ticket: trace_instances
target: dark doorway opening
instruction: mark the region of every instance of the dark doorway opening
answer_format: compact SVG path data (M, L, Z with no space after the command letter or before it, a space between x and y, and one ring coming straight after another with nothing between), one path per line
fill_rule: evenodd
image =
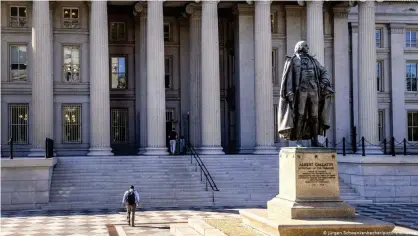
M169 142L169 138L168 138L172 130L173 126L173 122L169 121L166 121L166 147L169 148L170 148Z

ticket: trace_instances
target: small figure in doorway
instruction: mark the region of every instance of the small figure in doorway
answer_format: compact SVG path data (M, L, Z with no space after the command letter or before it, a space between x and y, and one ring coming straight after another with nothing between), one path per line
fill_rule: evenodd
M177 137L178 139L177 132L176 134L175 128L173 128L168 138L169 138L170 150L171 155L175 155L176 143Z
M179 146L180 150L179 150L181 154L184 154L185 152L184 148L185 150L185 140L184 136L181 136L179 141L180 143L180 148Z
M136 208L138 206L140 199L138 192L135 189L134 191L134 186L131 185L129 189L124 194L122 202L123 206L126 206L127 212L127 218L128 224L134 227L135 224L134 224ZM132 212L132 220L130 216Z

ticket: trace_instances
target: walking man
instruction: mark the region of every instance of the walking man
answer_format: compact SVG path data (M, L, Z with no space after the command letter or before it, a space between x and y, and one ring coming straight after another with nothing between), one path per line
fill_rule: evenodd
M127 218L128 224L132 226L133 227L134 227L134 223L135 217L136 207L139 203L139 199L140 200L138 192L135 189L134 191L134 186L131 185L129 190L127 190L124 194L122 203L125 207L126 205L127 213ZM132 221L131 218L130 216L132 212Z
M170 150L171 154L174 155L175 153L176 146L177 134L175 130L175 128L173 128L172 131L169 136Z

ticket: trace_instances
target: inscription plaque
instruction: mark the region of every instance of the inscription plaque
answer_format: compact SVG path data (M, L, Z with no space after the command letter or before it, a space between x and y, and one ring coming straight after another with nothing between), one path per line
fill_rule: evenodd
M337 161L335 157L332 153L322 153L319 155L315 155L310 153L306 153L300 156L302 157L296 159L295 168L296 166L296 195L298 199L309 198L332 198L339 197Z

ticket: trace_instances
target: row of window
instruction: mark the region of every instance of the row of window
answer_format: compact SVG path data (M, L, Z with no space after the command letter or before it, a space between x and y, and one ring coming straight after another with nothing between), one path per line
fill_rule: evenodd
M408 48L417 48L417 31L409 30L408 29L405 33L405 47ZM379 48L383 48L383 40L382 36L383 32L383 29L376 29L375 33L376 47Z
M72 83L80 82L80 46L71 45L73 46L63 46L63 81ZM27 47L24 45L10 45L11 65L11 81L27 81ZM127 57L116 57L110 56L110 69L111 89L127 89ZM172 87L173 63L172 64L173 56L165 56L165 87L168 89Z
M10 9L10 17L9 26L13 28L24 28L28 27L27 22L27 8L23 6L11 6ZM80 20L79 9L74 7L62 7L62 13L63 27L71 29L80 28ZM109 41L126 41L127 39L126 34L127 36L126 30L127 31L125 22L109 22ZM164 42L172 42L170 23L164 23Z
M28 133L29 127L29 108L28 104L9 104L8 122L8 137L9 139L13 138L14 144L29 144L29 137ZM82 144L82 105L80 104L62 105L62 144ZM121 144L129 142L129 126L128 121L129 117L127 108L111 108L111 140L112 144ZM167 122L172 122L174 119L174 110L169 108L166 112L166 118Z

